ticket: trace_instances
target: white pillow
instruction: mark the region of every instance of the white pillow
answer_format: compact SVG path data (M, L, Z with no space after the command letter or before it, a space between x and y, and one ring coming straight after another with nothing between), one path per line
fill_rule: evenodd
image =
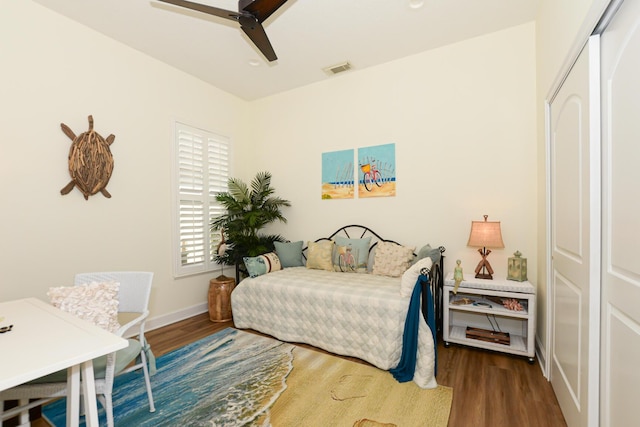
M404 272L401 278L400 295L403 297L409 297L411 296L416 283L420 275L420 271L424 268L430 269L433 263L432 258L427 257L418 261L408 269Z
M47 293L53 306L78 317L93 323L98 326L111 332L116 332L120 327L117 316L119 302L118 300L119 282L108 282L102 283L92 282L92 283L66 287L51 287Z
M394 277L400 277L409 267L413 260L415 247L407 247L394 243L381 241L377 243L375 251L373 268L372 273L378 275L382 275Z

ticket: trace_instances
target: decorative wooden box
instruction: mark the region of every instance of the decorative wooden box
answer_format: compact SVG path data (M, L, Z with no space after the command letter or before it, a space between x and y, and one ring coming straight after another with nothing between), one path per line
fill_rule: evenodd
M493 343L506 345L510 345L510 334L508 333L489 330L478 328L470 327L466 327L466 337L468 338L480 340Z

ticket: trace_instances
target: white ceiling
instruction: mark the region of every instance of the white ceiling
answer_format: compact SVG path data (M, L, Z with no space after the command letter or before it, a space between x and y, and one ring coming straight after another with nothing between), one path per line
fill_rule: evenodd
M537 0L424 0L424 6L418 9L410 8L411 0L290 0L263 24L279 59L269 64L234 22L152 0L33 0L38 3L226 91L247 100L253 100L325 79L340 77L327 75L322 69L348 60L354 68L351 72L477 36L535 20ZM237 0L192 0L237 12Z

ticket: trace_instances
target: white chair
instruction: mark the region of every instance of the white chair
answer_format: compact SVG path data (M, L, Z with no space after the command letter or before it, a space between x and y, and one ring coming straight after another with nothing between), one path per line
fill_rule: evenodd
M121 326L115 333L122 336L133 327L138 339L129 339L128 347L93 361L97 397L105 409L108 426L113 427L113 414L112 393L114 376L142 368L148 396L150 413L155 411L149 373L149 363L154 366L154 359L144 336L145 321L148 314L148 304L153 276L152 272L102 272L100 273L82 273L75 276L74 284L79 285L92 282L105 282L114 281L120 283L118 298L119 302L118 317ZM27 409L43 404L52 399L67 395L66 369L26 384L0 392L0 427L2 426L2 420L8 419L20 414L21 426L29 425ZM6 411L3 410L5 400L19 400L19 406ZM39 400L29 403L29 399Z

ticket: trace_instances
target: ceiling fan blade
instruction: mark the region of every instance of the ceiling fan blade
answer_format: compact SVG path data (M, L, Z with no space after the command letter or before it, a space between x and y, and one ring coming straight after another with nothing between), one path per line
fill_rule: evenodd
M277 10L286 3L287 0L239 0L239 11L248 12L257 18L258 23L262 23Z
M158 1L175 5L216 16L227 19L238 21L240 14L236 12L230 11L223 9L201 4L185 0L158 0Z
M262 53L270 62L278 59L264 29L260 23L251 16L244 15L240 17L241 28L245 33Z

